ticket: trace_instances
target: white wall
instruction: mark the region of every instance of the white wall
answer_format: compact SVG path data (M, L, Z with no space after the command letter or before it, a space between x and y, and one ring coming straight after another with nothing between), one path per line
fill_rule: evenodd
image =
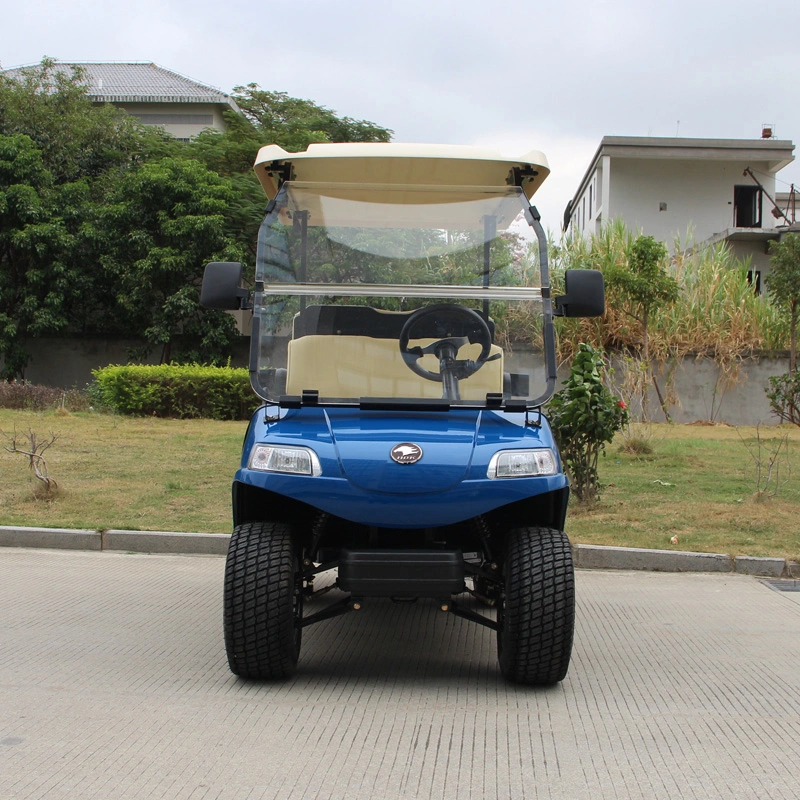
M768 241L731 241L729 244L736 258L742 261L749 258L752 269L761 271L762 279L770 272L770 256L767 250L769 243ZM763 282L761 288L763 293L764 287Z
M607 217L602 213L604 192L603 179L604 169L601 164L593 172L586 185L585 190L579 198L572 211L571 224L579 231L588 236L599 231L599 220ZM607 162L608 158L602 160Z
M571 225L586 236L598 232L602 223L621 217L633 232L640 230L671 246L678 236L684 242L691 226L694 241L699 243L734 226L734 186L756 186L751 178L743 174L746 167L750 166L768 193L774 196L775 180L766 163L667 159L604 157L600 160L573 208ZM762 229L775 228L776 221L771 212L771 203L763 196L762 203Z
M145 124L163 127L168 133L177 138L184 139L192 138L208 127L221 131L225 131L225 124L222 115L222 106L212 104L190 103L179 104L163 103L146 104L142 103L119 104L119 106L134 116L142 117ZM202 118L195 121L189 121L180 123L164 121L169 118L173 118L177 115Z
M644 233L671 244L676 237L684 238L690 223L694 229L694 240L699 242L734 226L734 185L755 185L750 177L742 174L749 165L770 194L774 192L775 179L766 175L768 168L766 164L754 162L746 163L691 160L658 160L613 158L609 200L606 219L622 217L631 230L641 229ZM774 219L770 213L768 201L764 198L762 210L762 227L774 227ZM662 204L666 204L666 210L660 210Z

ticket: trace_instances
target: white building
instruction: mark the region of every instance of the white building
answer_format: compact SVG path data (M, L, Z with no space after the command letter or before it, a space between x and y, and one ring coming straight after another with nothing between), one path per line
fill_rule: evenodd
M650 235L672 247L677 240L685 246L688 230L697 245L728 240L739 258L751 256L755 281L760 278L759 272L768 268L767 242L779 238L788 228L786 220L773 214L777 172L794 160L792 141L772 139L742 140L635 137L604 137L564 216L564 228L570 226L586 235L598 232L605 221L622 219L630 230Z
M197 82L150 62L58 62L55 68L73 73L79 67L84 73L90 99L97 104L110 103L125 110L144 124L162 127L175 138L187 141L208 127L224 132L226 126L223 116L225 110L240 111L234 100L222 91ZM12 77L25 68L16 68L3 71L6 76Z

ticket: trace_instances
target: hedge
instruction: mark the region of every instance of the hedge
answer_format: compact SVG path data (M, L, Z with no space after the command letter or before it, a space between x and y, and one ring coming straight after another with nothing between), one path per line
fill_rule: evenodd
M164 364L155 366L137 365L113 365L92 371L97 387L97 394L102 404L122 414L180 418L210 418L220 420L247 420L261 401L252 392L248 370L209 366Z

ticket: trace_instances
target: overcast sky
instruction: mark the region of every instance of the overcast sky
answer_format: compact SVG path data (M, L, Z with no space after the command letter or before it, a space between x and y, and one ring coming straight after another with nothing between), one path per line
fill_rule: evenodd
M635 0L551 2L512 0L405 0L401 3L382 3L378 0L307 0L282 3L248 0L126 0L82 0L81 4L55 0L0 0L0 61L4 68L36 63L45 55L64 61L150 61L225 91L252 82L327 106L342 115L369 120L395 131L395 141L492 145L513 156L538 148L548 156L552 172L535 199L547 226L557 231L564 210L603 135L759 138L762 123L772 123L778 138L800 141L800 1L774 0L763 5L739 0ZM778 192L800 181L800 168L796 162L779 174Z

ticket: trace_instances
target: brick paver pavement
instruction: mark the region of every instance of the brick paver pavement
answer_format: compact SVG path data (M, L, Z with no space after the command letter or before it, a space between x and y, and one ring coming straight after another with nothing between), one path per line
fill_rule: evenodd
M542 691L505 684L497 672L494 634L419 601L415 606L375 601L359 612L306 629L299 672L287 683L243 683L228 672L221 636L222 558L154 556L4 548L0 554L0 799L190 798L196 800L263 798L476 798L699 798L797 798L800 756L800 594L778 593L752 578L736 575L579 572L577 640L569 676L560 686Z

